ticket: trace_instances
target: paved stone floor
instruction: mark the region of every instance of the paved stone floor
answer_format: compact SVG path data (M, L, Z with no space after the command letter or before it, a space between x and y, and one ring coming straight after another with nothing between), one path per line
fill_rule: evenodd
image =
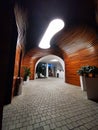
M3 126L2 130L98 130L98 104L94 102L87 99L86 94L85 92L81 92L83 91L78 87L64 83L61 79L50 78L48 79L37 79L34 81L25 82L23 85L23 90L22 95L18 96L13 99L12 103L4 107L3 120Z

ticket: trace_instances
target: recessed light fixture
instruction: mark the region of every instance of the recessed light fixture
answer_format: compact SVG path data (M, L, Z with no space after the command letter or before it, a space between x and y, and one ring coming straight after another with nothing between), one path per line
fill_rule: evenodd
M42 39L40 43L39 42L39 47L43 49L47 49L50 48L50 41L53 36L62 29L64 28L64 21L60 19L55 19L51 21Z

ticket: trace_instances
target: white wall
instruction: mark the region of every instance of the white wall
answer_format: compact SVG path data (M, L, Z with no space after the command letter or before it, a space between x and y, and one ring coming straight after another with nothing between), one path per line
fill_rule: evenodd
M56 72L56 76L58 72L59 76L58 78L60 78L64 79L64 71L57 70Z

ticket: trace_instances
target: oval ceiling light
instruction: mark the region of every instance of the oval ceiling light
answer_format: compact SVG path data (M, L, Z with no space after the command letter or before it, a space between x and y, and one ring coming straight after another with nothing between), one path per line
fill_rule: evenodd
M50 48L50 41L53 36L62 29L64 28L64 21L60 19L55 19L51 21L43 37L42 38L41 42L39 43L39 47L43 49L47 49Z
M53 59L49 61L53 62L57 62L59 60L55 59Z

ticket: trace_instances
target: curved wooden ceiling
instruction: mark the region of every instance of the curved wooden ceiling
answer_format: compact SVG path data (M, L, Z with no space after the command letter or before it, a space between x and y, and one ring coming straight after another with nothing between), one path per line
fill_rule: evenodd
M44 56L44 55L53 54L60 56L62 58L65 51L66 54L73 53L80 50L88 47L92 45L96 39L96 31L97 27L96 20L96 10L95 1L93 0L54 0L50 1L50 0L45 1L41 0L29 0L31 1L26 0L22 1L23 0L16 0L15 13L18 30L18 41L20 44L24 44L25 48L25 52L28 56L32 56L38 58ZM61 18L65 21L66 25L64 29L54 37L51 41L51 45L52 45L50 49L44 50L38 48L38 45L49 23L52 19L57 18L57 17Z
M82 27L76 27L72 29L72 28L67 30L67 31L63 33L63 34L59 39L57 43L60 48L67 54L74 53L81 50L88 48L95 44L96 44L97 36L95 30L94 30L89 27L85 26L80 26Z
M38 48L34 48L27 52L26 55L27 57L31 57L35 59L36 58L40 58L44 56L50 55L51 54L56 55L62 58L63 60L63 54L64 54L62 50L60 48L54 47L56 48L45 49L45 50Z

